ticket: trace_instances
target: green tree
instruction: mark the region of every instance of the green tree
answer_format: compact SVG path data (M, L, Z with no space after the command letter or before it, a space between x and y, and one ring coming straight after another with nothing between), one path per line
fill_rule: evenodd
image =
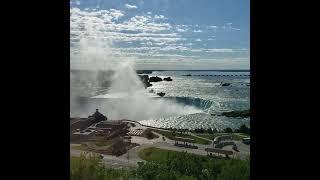
M119 138L115 138L113 141L112 148L112 154L118 156L122 155L122 154L126 153L127 149L126 150L126 145L122 138L118 137Z
M250 129L244 124L239 127L239 132L242 133L246 134L250 134Z
M234 131L229 127L228 127L224 129L224 132L227 133L232 133Z

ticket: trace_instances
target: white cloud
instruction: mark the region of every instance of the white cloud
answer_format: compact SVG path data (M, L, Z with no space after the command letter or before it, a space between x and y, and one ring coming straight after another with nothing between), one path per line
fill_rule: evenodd
M177 28L176 30L179 32L186 32L186 30L185 29Z
M197 32L202 32L202 30L194 30L193 32L199 33Z
M151 15L153 13L151 12L147 12L148 15Z
M215 29L219 27L216 26L209 26L209 28Z
M238 31L241 29L233 27L232 24L233 23L227 23L221 27L223 28L221 29L230 30L234 30Z
M204 53L209 57L214 57L215 53L229 53L244 52L248 52L248 49L221 49L193 48L191 42L185 42L184 32L192 28L196 31L202 30L208 26L199 26L195 29L193 25L173 25L165 21L158 22L159 19L167 19L162 15L152 15L148 12L149 15L142 15L130 16L124 12L116 9L102 10L81 10L73 7L70 11L70 43L72 44L70 48L71 54L71 60L73 64L77 59L77 54L82 51L93 57L89 61L94 61L95 57L99 55L105 58L116 59L114 60L130 57L139 59L143 59L149 62L158 58L162 65L167 59L174 66L176 65L187 66L185 59L199 59ZM83 49L83 43L94 44L98 49L91 48L87 49ZM129 47L123 48L112 46L117 43L126 43ZM209 36L208 39L214 39L216 36ZM228 26L233 28L231 24L225 24L226 28ZM185 55L185 52L191 52L191 54ZM194 41L201 42L199 38Z
M156 15L155 14L154 19L167 19L162 15Z
M136 9L137 7L138 6L127 4L125 4L125 7L129 9Z

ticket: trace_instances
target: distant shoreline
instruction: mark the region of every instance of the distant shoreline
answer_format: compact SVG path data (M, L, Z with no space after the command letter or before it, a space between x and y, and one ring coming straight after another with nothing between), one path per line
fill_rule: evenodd
M155 71L181 71L179 72L186 71L191 71L196 72L203 71L207 71L224 72L250 72L250 70L241 70L233 69L235 70L229 69L230 70L226 69L227 70L136 70L137 74L142 74L147 73L145 74L150 74ZM70 72L89 72L93 73L97 70L82 69L70 69ZM100 72L113 71L111 70L98 70Z
M212 71L227 72L250 72L250 70L137 70L140 71Z

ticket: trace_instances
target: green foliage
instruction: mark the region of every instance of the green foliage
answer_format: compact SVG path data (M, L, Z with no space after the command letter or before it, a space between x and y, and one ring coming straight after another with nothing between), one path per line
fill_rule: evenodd
M122 155L122 154L126 153L127 149L126 150L126 145L122 138L118 138L120 137L116 138L113 140L112 149L112 154L118 156Z
M244 124L240 126L238 130L239 133L242 133L250 135L250 128L249 128Z
M135 170L119 170L108 168L106 168L97 154L81 154L81 156L79 157L71 157L70 162L70 180L105 180L124 179L138 179L137 175Z
M153 133L152 132L150 129L146 129L143 134L145 138L146 137L148 139L152 139L160 137L158 136Z
M233 131L230 127L226 127L228 128L224 129L224 132L227 133L232 133Z
M243 160L237 159L230 159L226 160L210 158L205 156L195 155L184 152L179 152L166 150L155 148L150 148L143 152L149 152L148 158L146 163L139 163L139 166L137 170L122 170L107 168L96 154L83 154L79 157L71 157L70 161L70 180L111 180L115 179L128 180L154 180L194 180L198 179L203 180L211 179L224 180L231 180L235 179L240 180L246 180L250 179L250 159Z
M199 138L188 134L182 133L180 133L174 130L173 131L169 131L153 130L156 132L164 136L169 139L174 140L180 140L174 137L176 137L177 136L185 138L189 138L194 139L194 142L189 142L189 143L207 144L209 144L212 142L201 138ZM188 141L187 139L186 141L187 143Z
M226 160L209 158L205 156L195 155L184 152L179 152L167 150L156 148L149 148L144 150L140 153L139 151L139 156L148 161L144 165L140 166L138 170L138 174L144 179L211 179L235 179L244 180L249 179L250 171L250 160L230 159Z

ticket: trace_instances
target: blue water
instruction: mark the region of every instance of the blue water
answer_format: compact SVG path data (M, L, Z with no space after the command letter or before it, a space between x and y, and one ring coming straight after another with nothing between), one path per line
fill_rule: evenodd
M220 129L227 127L231 127L235 128L243 124L250 126L250 118L230 118L222 116L216 116L212 114L218 114L225 111L242 110L250 109L250 76L250 72L232 72L210 71L155 71L148 76L158 76L162 78L169 76L174 80L170 81L155 82L147 89L152 89L156 92L162 92L166 93L165 98L181 104L194 106L202 110L202 113L191 114L161 119L144 120L139 122L148 125L162 127L189 128L189 129L214 127ZM230 83L230 86L221 86L221 83ZM193 76L183 76L183 75L191 74ZM221 76L223 75L230 75L228 76Z
M198 128L211 128L222 129L227 127L236 128L243 124L250 126L250 118L233 118L222 116L217 116L222 112L229 111L250 109L250 72L201 71L154 71L148 76L158 76L162 78L170 76L174 81L151 82L152 86L147 89L156 92L162 92L166 93L164 97L159 99L172 102L179 104L186 109L176 113L164 108L170 115L165 116L161 115L152 115L151 108L145 106L153 106L151 105L139 104L141 108L121 106L121 112L113 107L122 100L99 98L83 98L76 101L76 106L71 106L70 114L73 116L89 116L97 107L109 117L114 119L127 118L138 121L143 124L156 127L193 129ZM129 114L133 108L138 112L134 114ZM141 113L145 113L143 117L134 119L133 117L138 117ZM221 86L221 83L230 83L230 86ZM89 87L88 91L97 91ZM107 89L101 92L102 95L106 93ZM191 73L192 76L183 76Z

